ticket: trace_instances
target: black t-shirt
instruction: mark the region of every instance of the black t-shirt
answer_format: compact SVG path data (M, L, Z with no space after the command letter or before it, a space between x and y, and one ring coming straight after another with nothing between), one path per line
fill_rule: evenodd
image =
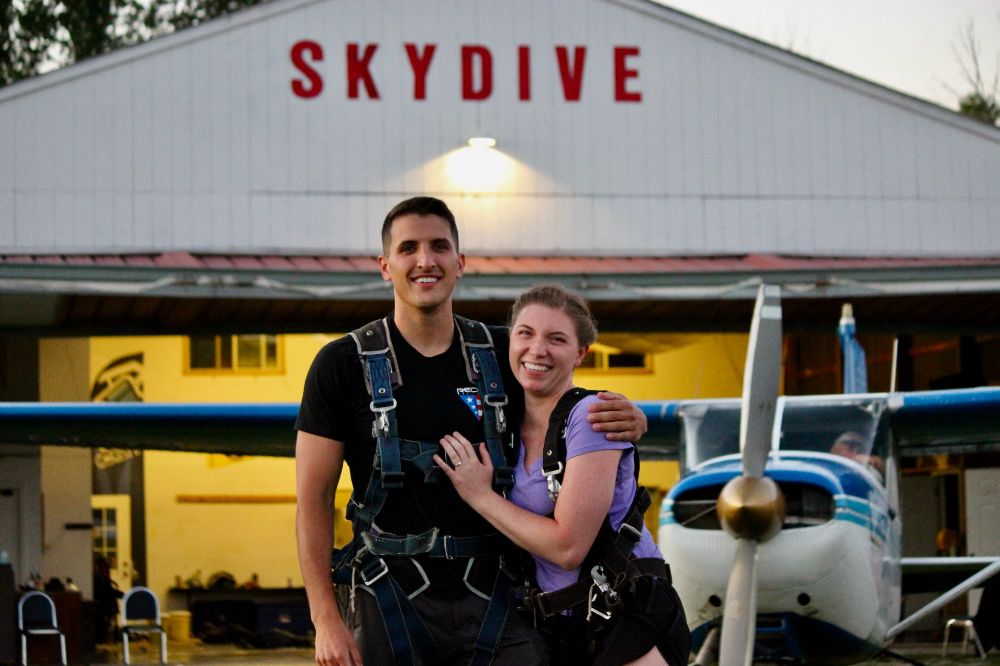
M389 328L403 384L394 390L398 435L402 439L438 442L443 435L457 430L475 444L484 440L483 421L475 394L475 385L468 377L460 337L456 334L450 347L445 353L432 357L424 357L401 336L390 315ZM296 429L344 443L346 460L354 488L362 493L369 483L376 446L371 430L373 418L361 363L353 337L347 336L325 345L316 356L307 376ZM443 534L462 536L488 534L496 531L463 501L445 477L438 483L425 483L421 472L404 461L403 468L405 475L403 488L389 491L383 508L374 521L380 531L398 534L418 534L437 526ZM510 369L508 359L509 336L505 327L490 327L498 363L509 402L504 412L513 427L519 423L523 412L523 394ZM434 562L431 566L437 570L440 563Z

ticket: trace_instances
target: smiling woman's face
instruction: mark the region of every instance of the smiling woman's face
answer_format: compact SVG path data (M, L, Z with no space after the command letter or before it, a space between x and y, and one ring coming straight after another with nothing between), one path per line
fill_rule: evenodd
M532 304L521 309L511 327L509 357L511 368L526 394L537 396L561 395L572 386L572 375L574 368L578 367L588 349L580 345L573 321L570 316L561 310L539 304Z

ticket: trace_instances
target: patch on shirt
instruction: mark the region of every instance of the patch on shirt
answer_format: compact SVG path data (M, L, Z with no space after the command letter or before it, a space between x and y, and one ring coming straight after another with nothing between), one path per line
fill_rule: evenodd
M476 387L467 387L456 389L457 394L462 401L472 412L476 416L477 420L481 420L483 415L482 404Z

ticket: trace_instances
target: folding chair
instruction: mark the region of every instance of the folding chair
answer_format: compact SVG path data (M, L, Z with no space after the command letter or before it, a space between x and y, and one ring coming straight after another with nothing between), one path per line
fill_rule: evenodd
M986 654L974 625L974 618L971 616L953 616L946 620L944 635L944 640L942 650L942 657L947 655L948 647L953 627L957 627L963 631L962 640L962 654L965 655L967 650L970 636L978 655L983 659L986 659Z
M167 645L166 634L161 621L159 603L156 596L148 587L138 586L129 590L122 599L121 625L124 664L130 664L129 640L133 635L160 633L160 663L167 663Z
M58 626L55 605L51 598L45 593L37 591L32 591L22 596L18 603L18 625L21 637L21 663L26 666L28 662L27 640L30 635L59 635L61 664L67 664L65 636Z

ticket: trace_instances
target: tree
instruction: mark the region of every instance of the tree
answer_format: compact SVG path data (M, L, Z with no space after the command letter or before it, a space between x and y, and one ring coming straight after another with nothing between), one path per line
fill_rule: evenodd
M975 92L967 95L959 101L959 111L963 114L977 119L992 125L995 125L1000 118L1000 106L997 101L995 95L993 99L984 98L980 92Z
M16 4L11 0L0 0L0 86L37 73L42 64L50 57L49 51L54 43L58 24L50 11L46 0L24 0Z
M991 84L986 84L983 72L981 50L973 22L969 21L960 35L959 46L953 45L953 50L960 66L964 80L972 88L972 92L959 97L959 112L991 125L996 125L1000 117L1000 100L998 96L1000 80L1000 66L995 67Z
M266 0L0 0L0 87L22 79L94 56L106 53L120 47L141 42L261 3Z

